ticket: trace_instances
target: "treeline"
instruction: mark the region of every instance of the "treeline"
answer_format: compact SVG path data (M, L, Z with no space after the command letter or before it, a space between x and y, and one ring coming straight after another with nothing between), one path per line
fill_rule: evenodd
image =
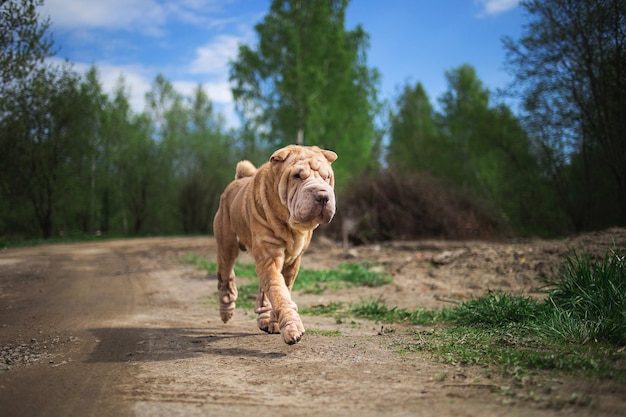
M210 232L210 219L216 209L221 191L234 175L234 165L238 159L251 154L241 133L226 129L222 118L215 114L206 92L198 86L193 97L185 98L162 75L156 78L146 98L146 111L136 115L130 108L127 86L121 78L111 97L103 93L96 67L82 77L67 67L48 69L47 78L29 84L30 93L7 105L12 117L5 117L2 124L3 196L0 206L1 234L46 237L78 233L95 233L133 235L144 234L203 233Z
M235 162L243 158L262 164L274 148L295 142L334 149L340 155L335 166L339 196L349 193L352 201L360 179L391 173L412 183L421 175L437 179L447 194L458 192L489 208L496 221L516 233L550 236L626 223L626 98L626 49L624 43L625 3L592 1L568 2L544 1L522 2L532 19L520 41L506 40L507 62L516 80L514 92L522 105L518 113L495 99L468 63L446 72L448 88L434 107L421 84L406 85L393 105L378 99L379 73L367 66L368 35L360 26L346 31L344 20L348 0L273 1L266 17L256 26L258 45L242 45L229 73L242 123L240 128L228 128L222 116L214 111L209 92L198 86L191 97L182 96L164 76L157 76L145 98L145 110L138 114L130 108L128 87L122 77L113 92L105 95L96 66L79 75L70 64L50 65L48 58L54 54L49 21L38 16L39 0L9 0L0 4L3 34L0 43L0 238L86 234L128 235L210 233L221 190L233 178ZM393 193L402 199L402 184L394 183L400 191ZM340 203L339 210L349 214L351 210ZM408 200L429 203L408 195ZM403 201L388 202L402 208Z

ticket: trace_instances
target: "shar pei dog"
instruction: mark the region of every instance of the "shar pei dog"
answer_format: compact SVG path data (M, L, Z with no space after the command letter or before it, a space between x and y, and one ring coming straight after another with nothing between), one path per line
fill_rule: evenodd
M331 221L335 213L334 174L330 164L337 159L336 153L316 147L290 145L274 152L269 161L257 169L248 160L237 163L235 180L228 185L221 197L220 204L214 220L214 230L217 243L217 275L221 318L225 323L232 318L238 293L235 280L234 265L240 250L249 251L255 262L259 285L255 309L258 327L268 333L280 333L285 343L296 344L305 332L297 307L291 296L291 290L299 270L302 255L309 245L314 228Z

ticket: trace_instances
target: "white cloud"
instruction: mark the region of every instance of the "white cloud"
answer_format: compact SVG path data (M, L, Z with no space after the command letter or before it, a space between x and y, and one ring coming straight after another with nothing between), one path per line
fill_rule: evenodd
M224 77L228 74L228 62L235 59L238 53L238 44L244 40L239 37L228 35L219 35L209 43L196 49L196 57L192 62L190 66L190 72L194 74L203 74L220 75Z
M144 110L145 102L145 95L150 89L154 76L152 76L151 71L138 65L130 65L122 66L114 65L104 62L97 62L93 64L97 70L99 79L104 93L111 96L122 75L128 94L129 104L134 112L139 113ZM79 74L84 75L91 68L92 64L77 62L72 62L73 68ZM64 61L58 58L50 58L51 63L61 64Z
M228 63L237 57L239 42L244 43L253 36L252 23L243 23L241 17L226 17L218 19L224 13L217 13L226 0L47 0L40 14L50 16L54 30L62 29L66 38L71 40L69 51L73 53L72 46L79 45L72 61L77 72L84 74L92 64L96 66L104 92L110 96L122 75L129 94L129 102L134 112L139 113L145 110L145 95L150 89L157 74L162 73L174 86L179 93L191 98L196 85L201 84L214 104L216 111L224 115L229 126L239 126L228 78ZM180 46L181 54L188 58L182 62L174 57L164 64L162 59L150 60L150 64L139 63L136 57L141 46L160 45L145 39L139 41L127 32L159 37L157 42L165 43L170 51L177 41L176 32L191 25L200 28L200 36L210 36L216 27L222 34L209 38L208 42L198 44L193 55L189 56L184 44ZM223 32L235 26L235 34ZM126 51L125 55L120 56L119 50ZM68 54L61 49L61 55Z
M213 104L215 113L224 116L227 127L236 127L240 125L240 121L236 112L231 90L230 85L227 81L209 82L200 83ZM173 81L172 83L176 91L187 97L193 98L194 92L198 85L198 82L188 81Z
M481 17L491 15L495 15L509 10L515 8L519 4L519 0L475 0L475 4L476 3L480 4L483 8L479 15Z
M169 0L108 0L102 1L70 0L47 0L42 8L43 14L50 16L55 28L74 29L94 28L103 29L122 29L154 36L163 35L163 29L168 20L178 20L186 23L202 25L212 25L208 15L217 9L219 2L215 0L187 0L183 1ZM220 24L216 20L214 24Z
M228 82L224 81L225 82L210 82L200 83L210 99L213 103L224 104L228 104L233 102L232 93ZM172 83L176 91L187 97L193 97L195 89L196 89L199 83L194 81L182 81L173 81Z
M97 69L100 82L104 93L112 97L113 91L117 87L120 77L123 77L128 94L129 103L133 112L140 113L145 110L145 95L152 88L152 84L156 76L156 72L137 65L118 66L103 62L96 62L95 65ZM240 122L236 112L231 90L228 81L212 81L200 83L214 105L215 111L224 116L227 126L232 127L240 126ZM181 80L170 80L176 91L184 96L192 98L195 89L199 83L195 81ZM72 63L75 71L83 75L90 69L91 64L83 63ZM58 58L51 58L52 63L60 64L65 61Z
M132 1L120 0L92 1L76 0L48 0L43 8L44 12L49 14L55 27L70 29L98 28L113 29L136 29L144 33L157 34L160 30L160 26L164 23L167 16L163 7L153 0L136 0Z

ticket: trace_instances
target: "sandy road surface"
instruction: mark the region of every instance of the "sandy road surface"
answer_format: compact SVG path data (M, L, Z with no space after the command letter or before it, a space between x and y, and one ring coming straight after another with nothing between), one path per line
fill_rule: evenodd
M558 381L549 401L528 400L502 395L501 388L509 382L487 377L479 367L456 367L438 363L418 354L400 355L393 346L403 334L377 335L379 326L368 322L337 323L329 318L303 317L307 329L342 331L339 337L310 331L299 345L286 346L278 335L265 335L256 329L254 317L238 309L234 321L225 326L219 320L215 298L215 281L180 260L187 252L214 258L214 240L207 238L160 238L49 246L0 251L0 346L5 364L0 361L0 416L248 416L322 416L345 415L372 416L499 416L626 415L626 391L624 387L597 383L593 385ZM423 283L407 282L407 276L421 277L405 260L416 251L392 248L402 269L385 294L406 304L411 290L434 288L430 281L441 278L426 273ZM567 400L574 390L580 395L594 394L590 405L580 406ZM314 248L311 259L319 265L330 261L323 249ZM341 298L358 300L366 289L336 294ZM302 305L321 302L303 295L297 302ZM449 295L450 287L442 290Z

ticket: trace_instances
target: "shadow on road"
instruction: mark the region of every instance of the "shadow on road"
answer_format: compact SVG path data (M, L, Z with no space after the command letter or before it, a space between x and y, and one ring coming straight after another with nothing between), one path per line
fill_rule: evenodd
M287 356L281 352L267 352L254 349L226 347L221 345L229 339L238 338L258 337L261 335L249 333L215 332L209 332L198 329L180 328L119 328L98 328L88 330L93 334L97 344L90 356L87 363L125 362L138 361L142 362L171 360L189 358L201 355L251 357L267 359L277 359ZM242 341L240 345L246 345L246 341Z

